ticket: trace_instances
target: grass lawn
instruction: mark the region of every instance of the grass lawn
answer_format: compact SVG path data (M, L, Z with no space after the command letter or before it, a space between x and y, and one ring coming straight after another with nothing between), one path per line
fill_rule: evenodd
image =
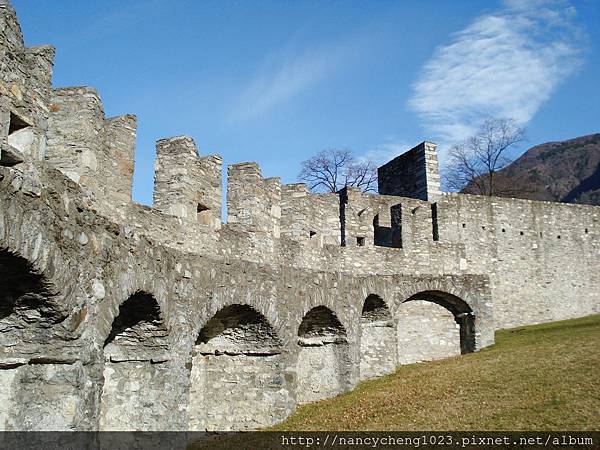
M359 384L353 391L322 401L303 406L285 421L271 429L292 431L303 430L528 430L600 430L600 314L584 318L505 330L496 333L496 344L480 352L433 362L400 366L394 374Z

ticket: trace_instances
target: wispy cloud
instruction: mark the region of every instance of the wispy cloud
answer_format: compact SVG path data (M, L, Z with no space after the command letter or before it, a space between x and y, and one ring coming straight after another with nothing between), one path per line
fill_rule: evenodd
M72 42L61 45L61 50L88 45L90 41L100 40L112 35L120 35L125 32L129 32L139 24L145 22L154 21L159 17L164 17L165 11L164 1L159 0L134 0L118 5L118 8L110 3L103 3L98 6L97 14L82 27L77 28L77 39L73 39Z
M398 141L393 139L389 139L358 156L358 160L362 162L372 161L377 166L383 165L401 154L414 147L415 143L411 144L406 142Z
M259 65L259 69L247 85L243 87L236 99L232 108L231 118L237 120L253 119L267 114L279 106L291 100L358 59L366 41L360 38L355 38L347 41L301 50L290 48L270 55Z
M423 68L421 78L417 80L409 104L421 117L427 130L441 142L452 143L462 140L472 133L484 115L514 119L523 125L530 121L544 102L548 100L560 82L573 73L582 63L583 32L575 23L576 10L564 0L506 0L502 9L479 16L468 27L454 35L451 42L437 49Z

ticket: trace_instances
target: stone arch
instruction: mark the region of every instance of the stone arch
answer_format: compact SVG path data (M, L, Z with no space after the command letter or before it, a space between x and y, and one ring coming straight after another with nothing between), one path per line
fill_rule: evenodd
M141 254L136 257L129 255L123 255L121 259L114 257L118 265L112 265L105 271L114 274L110 277L95 278L91 280L92 292L100 292L95 294L90 309L90 316L94 318L94 323L85 329L84 338L94 343L94 347L103 348L113 330L113 326L121 312L123 304L141 293L147 294L152 297L152 302L157 303L160 315L166 329L173 329L168 312L168 292L172 291L172 286L167 285L166 274L154 265L152 257Z
M264 317L267 322L281 341L283 346L287 346L289 342L289 337L287 331L287 322L281 315L277 308L277 299L273 296L267 296L259 289L253 287L247 286L239 289L230 287L223 289L217 289L210 292L205 292L205 295L198 295L203 301L199 303L199 310L190 319L193 323L192 334L197 338L208 321L222 309L232 305L242 305L254 310L259 314Z
M298 330L298 344L299 348L297 366L298 385L297 392L298 403L305 403L318 400L336 395L348 389L351 382L351 369L348 340L346 330L332 310L324 306L317 306L308 311L304 316Z
M100 408L100 430L138 430L142 431L162 429L165 416L169 414L168 399L164 399L164 392L168 385L169 371L166 363L169 359L169 334L158 303L153 295L145 291L137 291L120 305L118 314L113 321L110 332L104 342L104 380L102 390Z
M81 259L80 265L73 265L67 263L71 256L64 251L56 240L56 231L49 232L46 223L39 218L40 210L31 207L24 209L16 200L16 195L0 199L0 209L9 213L0 215L0 249L4 254L21 260L26 267L27 271L40 277L43 283L46 292L44 304L46 308L51 308L55 317L66 321L63 325L66 333L75 332L85 316L85 307L84 296L78 283L80 268L87 260L86 255L80 254L75 256ZM49 343L47 339L42 338L38 344ZM71 342L75 337L71 334L68 338ZM52 346L56 346L55 341Z
M188 407L188 430L234 430L253 429L270 425L289 415L294 405L290 387L292 379L287 370L287 357L281 339L267 318L255 308L245 304L235 303L224 306L215 313L199 332L192 351L192 358ZM222 401L226 397L235 401Z
M397 338L395 324L389 308L382 298L375 294L369 294L363 304L360 322L360 379L362 380L383 375L394 371L397 363Z
M398 339L398 359L400 364L407 364L420 361L439 359L475 351L475 317L472 309L466 301L454 294L436 289L419 291L411 295L403 301L396 311Z

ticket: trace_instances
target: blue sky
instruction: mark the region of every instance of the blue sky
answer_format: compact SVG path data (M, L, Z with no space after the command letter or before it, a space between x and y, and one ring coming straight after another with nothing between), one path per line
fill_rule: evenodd
M528 142L521 149L540 143L600 132L600 4L597 0L411 1L249 1L143 0L88 2L65 0L13 0L28 45L51 44L57 48L54 86L91 85L99 90L108 117L133 112L139 119L133 198L142 203L151 204L155 140L184 133L193 136L202 155L220 153L226 164L253 160L259 163L265 176L281 176L284 183L295 182L301 161L324 148L341 147L382 163L425 139L439 143L443 159L444 149L470 134L484 114L514 118L527 129Z

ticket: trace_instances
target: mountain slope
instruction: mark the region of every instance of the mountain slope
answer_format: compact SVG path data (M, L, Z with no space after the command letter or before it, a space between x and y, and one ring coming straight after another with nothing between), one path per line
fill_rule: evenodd
M564 141L541 144L530 149L508 166L496 174L498 185L511 187L511 196L527 199L600 205L600 134L593 134ZM470 185L461 192L470 193L475 193Z

